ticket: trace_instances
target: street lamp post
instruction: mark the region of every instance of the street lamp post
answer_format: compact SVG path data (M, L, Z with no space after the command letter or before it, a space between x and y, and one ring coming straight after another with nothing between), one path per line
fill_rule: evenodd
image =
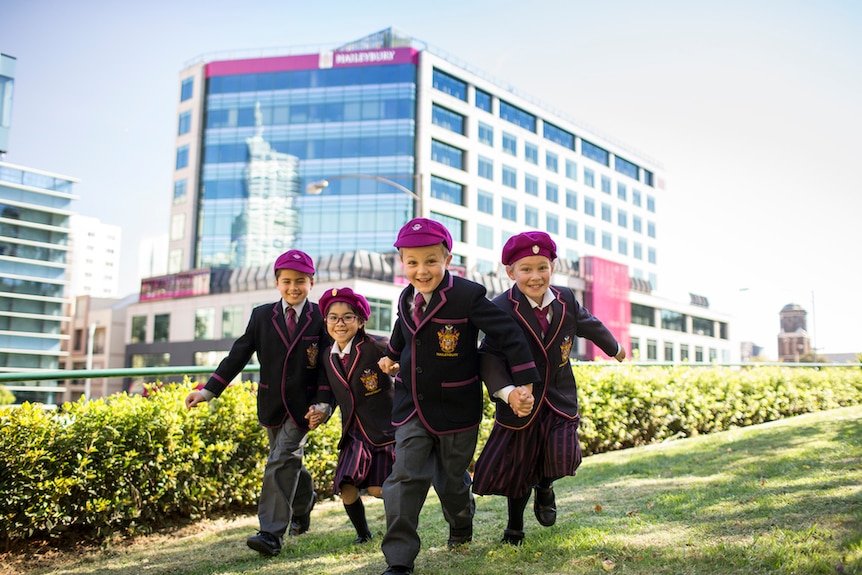
M341 174L317 181L309 183L306 187L306 193L313 195L320 195L332 180L351 179L371 179L389 185L410 196L415 201L415 209L417 217L423 216L421 195L390 179L385 177L371 174ZM421 185L421 178L417 175L411 175L412 178Z

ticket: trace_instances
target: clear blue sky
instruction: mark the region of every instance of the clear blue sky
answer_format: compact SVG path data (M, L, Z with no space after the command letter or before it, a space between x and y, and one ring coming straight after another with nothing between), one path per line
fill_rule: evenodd
M179 71L198 56L234 50L317 45L345 42L392 25L561 110L586 126L655 158L665 167L667 189L656 198L663 222L659 231L662 286L675 294L697 293L708 297L715 309L739 314L738 334L763 346L775 358L780 308L793 301L807 308L817 347L829 353L862 351L862 306L856 301L862 288L862 190L859 167L862 163L862 3L856 1L656 0L580 1L439 0L432 2L275 0L150 2L7 0L0 9L0 51L17 58L12 132L6 161L80 178L76 211L123 227L123 293L136 290L137 241L168 231Z

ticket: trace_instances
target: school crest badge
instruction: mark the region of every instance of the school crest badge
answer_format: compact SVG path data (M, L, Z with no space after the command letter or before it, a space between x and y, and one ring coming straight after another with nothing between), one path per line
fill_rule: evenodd
M449 324L442 328L437 332L439 345L441 352L436 355L444 357L453 357L458 355L455 352L460 334L460 333L453 325Z
M318 353L319 351L317 343L311 343L306 350L307 357L309 366L312 368L316 367L318 358Z
M377 373L371 369L365 369L360 376L360 380L366 391L366 395L371 395L381 390L379 390Z
M570 356L573 343L573 340L571 336L565 336L560 346L562 361L561 365L563 365L569 361Z

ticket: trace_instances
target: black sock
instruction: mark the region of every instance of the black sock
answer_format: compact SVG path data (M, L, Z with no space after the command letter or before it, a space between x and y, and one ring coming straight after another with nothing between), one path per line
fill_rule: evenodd
M524 526L524 511L531 495L529 492L520 498L507 497L508 509L508 520L507 529L519 531L522 531Z
M360 496L353 504L344 504L345 510L352 523L355 528L358 535L363 536L371 533L367 523L364 505Z

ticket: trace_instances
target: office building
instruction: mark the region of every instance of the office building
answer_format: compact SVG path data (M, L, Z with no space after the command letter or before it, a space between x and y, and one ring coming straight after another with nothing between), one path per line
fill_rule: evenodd
M650 158L583 127L561 113L422 42L389 28L354 42L312 53L291 53L195 61L180 72L168 273L175 278L196 270L265 268L282 251L297 246L319 261L357 252L391 255L397 230L411 217L420 215L444 222L454 238L452 271L492 285L509 286L499 262L502 246L511 235L531 228L547 231L559 245L558 280L573 287L581 300L610 326L625 345L644 349L643 358L693 361L698 347L703 361L739 358L728 338L727 317L710 310L704 297L676 303L660 297L661 207L664 199L662 166ZM582 357L594 357L588 346Z
M103 223L97 218L73 214L70 218L70 256L69 261L70 277L69 292L72 297L87 295L97 298L114 298L118 296L119 286L119 271L121 247L121 226Z

